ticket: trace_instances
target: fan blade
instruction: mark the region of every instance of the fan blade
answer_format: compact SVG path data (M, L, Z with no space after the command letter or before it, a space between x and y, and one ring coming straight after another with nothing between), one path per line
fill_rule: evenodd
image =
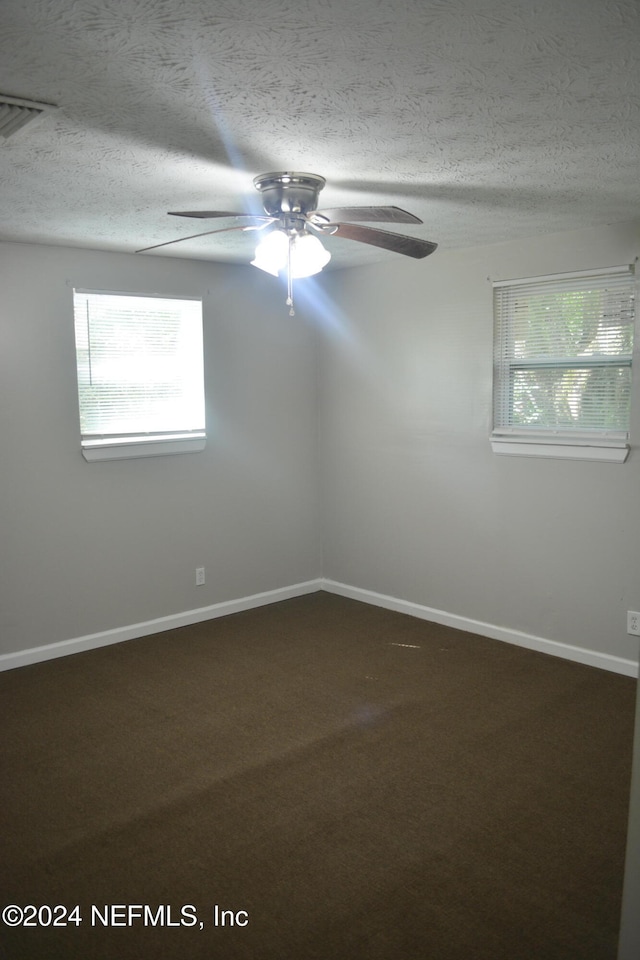
M274 219L258 215L227 211L212 211L206 210L204 211L187 211L169 212L168 215L193 218L209 219L212 218L247 218L255 220Z
M311 216L318 215L331 221L366 222L409 223L424 223L421 219L396 206L358 206L354 207L348 207L324 209L315 211Z
M423 258L434 252L437 247L436 243L401 235L378 229L349 224L340 223L329 225L335 228L334 235L372 245L418 259Z
M153 245L136 251L136 253L142 253L162 247L184 241L214 234L241 230L243 231L257 229L262 229L261 227L243 226L235 226L214 230L204 232Z

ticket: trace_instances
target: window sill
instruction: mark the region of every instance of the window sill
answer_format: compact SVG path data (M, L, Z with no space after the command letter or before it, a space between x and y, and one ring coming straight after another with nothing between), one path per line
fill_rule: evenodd
M626 461L629 451L629 444L625 439L559 437L551 435L540 435L532 437L498 434L491 436L491 446L494 454L501 455L622 463Z
M82 441L82 456L89 462L110 460L131 459L185 454L199 452L205 449L206 443L206 435L198 436L181 437L177 436L160 439L139 437L127 439L87 440Z

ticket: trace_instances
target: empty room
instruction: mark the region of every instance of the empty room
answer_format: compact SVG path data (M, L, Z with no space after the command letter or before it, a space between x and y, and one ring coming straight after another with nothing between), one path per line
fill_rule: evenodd
M640 716L636 711L640 626L640 384L635 310L640 239L640 9L631 0L3 0L0 23L0 960L637 960L640 951Z

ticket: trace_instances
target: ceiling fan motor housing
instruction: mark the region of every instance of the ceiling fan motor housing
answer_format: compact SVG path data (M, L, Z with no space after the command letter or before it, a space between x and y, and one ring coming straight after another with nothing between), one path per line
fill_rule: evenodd
M326 182L324 178L318 175L306 173L286 172L276 172L260 175L254 179L254 185L260 191L264 208L267 215L279 218L283 215L304 216L316 210L318 205L318 197Z

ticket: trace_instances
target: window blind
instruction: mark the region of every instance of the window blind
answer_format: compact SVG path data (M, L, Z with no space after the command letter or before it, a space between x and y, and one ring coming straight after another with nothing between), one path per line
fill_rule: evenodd
M203 367L202 304L200 299L173 299L151 296L116 294L74 290L74 311L81 434L83 447L119 443L139 443L162 440L171 441L205 436L205 413Z
M568 436L628 437L631 391L631 378L635 309L635 283L632 268L625 266L580 274L494 283L495 346L494 409L494 434L545 433Z

